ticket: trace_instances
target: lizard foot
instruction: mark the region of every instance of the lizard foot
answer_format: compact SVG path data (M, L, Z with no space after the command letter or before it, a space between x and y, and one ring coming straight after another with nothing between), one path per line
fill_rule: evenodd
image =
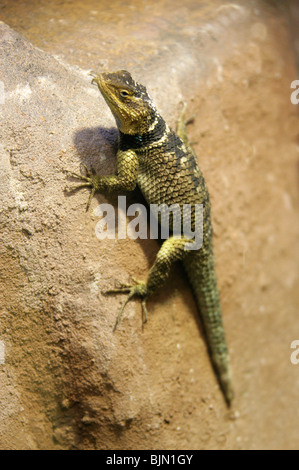
M121 308L118 314L115 325L112 331L115 331L121 318L123 312L128 302L134 297L142 297L142 315L143 323L147 322L148 315L146 306L147 292L147 288L145 283L141 281L138 281L134 278L132 278L134 284L123 284L121 283L119 288L107 290L102 292L104 295L123 294L128 294L126 299Z
M78 184L70 189L71 191L75 191L86 187L90 187L91 189L90 195L87 203L86 210L87 211L89 210L90 204L95 192L101 190L101 178L96 174L94 169L89 170L86 166L82 164L80 168L81 172L80 174L66 170L65 171L67 174L83 181L84 183ZM82 168L84 169L82 172Z

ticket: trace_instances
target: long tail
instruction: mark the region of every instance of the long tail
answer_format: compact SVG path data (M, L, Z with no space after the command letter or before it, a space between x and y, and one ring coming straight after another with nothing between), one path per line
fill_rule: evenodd
M225 335L222 318L219 293L214 265L214 259L211 245L204 256L201 251L188 254L184 261L184 265L194 292L203 324L213 364L222 390L226 401L229 407L234 396L229 360L229 355L226 343Z

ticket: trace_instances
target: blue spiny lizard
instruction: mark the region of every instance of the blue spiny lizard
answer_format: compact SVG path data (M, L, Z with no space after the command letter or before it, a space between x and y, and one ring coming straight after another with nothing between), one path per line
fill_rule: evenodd
M118 316L115 327L127 302L134 297L140 297L142 301L143 319L147 319L146 300L167 280L172 264L176 261L182 261L193 290L203 324L213 364L226 400L229 406L233 398L233 392L228 353L223 325L220 302L214 263L210 209L210 200L207 187L193 150L188 142L183 120L181 120L176 133L169 128L157 110L145 87L135 82L127 71L123 70L113 73L93 74L92 82L96 83L112 112L119 130L119 146L117 154L117 174L101 177L87 170L85 175L71 173L85 182L78 186L91 186L87 209L95 192L132 191L138 184L148 204L177 204L181 207L185 204L190 204L193 209L196 204L203 204L203 244L199 250L186 250L186 243L191 241L183 237L179 238L171 236L163 242L153 265L145 282L134 281L133 285L124 285L120 288L111 290L110 293L124 293L128 294L125 302ZM194 210L191 211L192 224L194 229Z

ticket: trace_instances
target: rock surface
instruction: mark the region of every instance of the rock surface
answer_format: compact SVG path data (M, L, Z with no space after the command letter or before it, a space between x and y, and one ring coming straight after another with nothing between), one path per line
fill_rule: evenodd
M29 39L0 22L0 78L5 93L0 105L1 126L0 231L0 449L282 449L298 448L298 367L290 362L292 340L299 339L298 244L298 109L290 102L290 84L296 77L286 13L281 7L259 2L212 3L195 8L190 0L179 10L170 10L166 1L145 7L132 8L115 1L86 17L78 11L76 26L71 13L55 10L55 2L47 2L55 24L63 24L62 41L51 41L40 11L30 11L33 25L26 23L18 6L20 22L9 16L9 3L3 11L5 21ZM116 208L117 198L96 197L88 214L85 210L88 192L69 193L65 186L71 183L63 169L78 171L81 162L105 175L115 171L116 128L109 111L88 77L88 70L102 65L97 55L108 69L127 68L148 89L169 124L174 125L180 109L178 103L183 97L195 119L189 130L211 193L217 267L237 399L230 411L225 406L210 363L192 295L182 271L176 267L167 286L149 303L150 320L142 331L140 302L129 303L116 334L111 332L122 299L102 296L100 291L114 285L115 280L127 282L131 274L143 280L159 248L155 240L98 240L94 230L99 219L94 212L99 202L112 202ZM83 41L83 22L89 30L89 41ZM127 198L130 203L141 197L137 193Z

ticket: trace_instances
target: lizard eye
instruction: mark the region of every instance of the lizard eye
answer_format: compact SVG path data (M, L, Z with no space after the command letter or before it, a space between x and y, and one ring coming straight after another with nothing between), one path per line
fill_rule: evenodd
M129 92L125 90L121 90L123 91L120 91L120 95L123 97L125 97L129 96Z

